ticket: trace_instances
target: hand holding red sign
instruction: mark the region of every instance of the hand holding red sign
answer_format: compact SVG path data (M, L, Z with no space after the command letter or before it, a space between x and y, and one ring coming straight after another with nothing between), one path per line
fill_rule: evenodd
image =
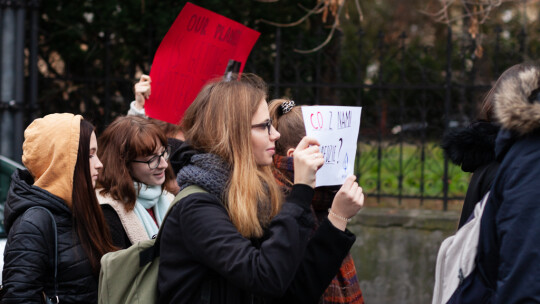
M223 75L228 63L231 59L242 63L239 72L242 72L247 58L260 34L239 23L200 7L191 3L187 3L162 41L155 55L150 74L152 81L152 94L145 104L146 114L151 117L174 124L178 124L187 108L193 101L204 84L210 80Z

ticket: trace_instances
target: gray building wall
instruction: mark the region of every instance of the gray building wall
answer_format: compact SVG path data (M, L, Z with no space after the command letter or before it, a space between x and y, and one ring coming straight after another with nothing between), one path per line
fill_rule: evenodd
M450 235L454 234L458 223L459 215L456 211L412 210L365 208L351 223L348 228L357 235L357 239L351 251L354 259L365 303L370 304L396 304L413 303L418 304L431 303L437 253L441 242Z

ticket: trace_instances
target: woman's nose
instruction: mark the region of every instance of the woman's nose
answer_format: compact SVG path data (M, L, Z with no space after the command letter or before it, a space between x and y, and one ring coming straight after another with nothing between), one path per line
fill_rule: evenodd
M102 163L99 159L97 155L94 156L97 158L97 163L96 161L95 168L97 169L101 169L103 168L103 164Z
M168 167L168 163L163 156L161 156L159 157L160 161L160 164L159 162L158 168L163 169L167 168Z
M275 141L279 139L280 137L280 133L272 126L270 130L270 139L271 141Z

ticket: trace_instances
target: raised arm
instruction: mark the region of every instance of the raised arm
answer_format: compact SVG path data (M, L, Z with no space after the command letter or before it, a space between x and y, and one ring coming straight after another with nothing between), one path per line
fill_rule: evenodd
M150 76L143 74L140 79L138 83L135 84L134 89L135 97L135 101L131 101L130 108L128 111L127 115L136 116L141 116L146 118L145 110L144 107L146 99L148 99L151 93L151 81Z

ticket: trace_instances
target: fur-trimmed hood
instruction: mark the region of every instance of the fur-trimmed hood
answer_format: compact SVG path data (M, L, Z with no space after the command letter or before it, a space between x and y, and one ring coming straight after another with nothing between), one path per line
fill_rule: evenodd
M539 88L540 72L540 66L536 65L531 65L518 73L516 77L509 77L501 81L497 90L494 96L494 110L496 118L500 123L502 128L512 131L520 135L526 134L540 128L540 103L536 102L530 102L529 97L533 91Z

